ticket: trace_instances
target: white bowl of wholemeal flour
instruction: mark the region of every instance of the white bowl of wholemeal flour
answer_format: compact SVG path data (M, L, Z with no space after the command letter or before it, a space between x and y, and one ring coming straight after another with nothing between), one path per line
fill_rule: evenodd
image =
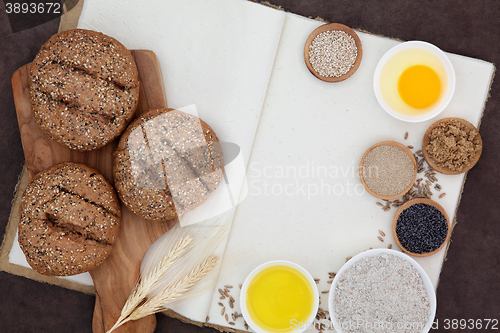
M435 316L437 303L434 288L427 274L419 264L406 254L394 250L384 249L376 249L363 252L350 259L339 271L334 278L329 295L329 311L333 325L338 333L363 332L381 332L386 333L397 332L420 333L429 331Z

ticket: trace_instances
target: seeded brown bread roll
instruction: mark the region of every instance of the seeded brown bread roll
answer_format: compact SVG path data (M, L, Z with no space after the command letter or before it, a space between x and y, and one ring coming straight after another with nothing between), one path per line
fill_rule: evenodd
M131 123L122 136L113 156L113 167L115 187L122 201L133 213L146 219L159 221L172 219L182 212L193 209L202 204L218 186L223 176L223 157L218 138L210 126L197 117L188 114L174 109L158 109L149 111Z
M137 67L131 53L117 40L101 33L89 30L75 29L56 34L46 42L37 55L31 68L30 93L31 106L36 120L43 130L54 140L72 149L84 151L100 148L121 134L132 118L138 104L139 88L139 77Z
M72 275L88 271L98 266L110 253L118 235L121 214L119 201L113 188L103 175L83 164L68 162L55 165L37 174L27 187L23 195L20 211L21 217L18 228L19 236L19 243L31 267L41 274L59 276Z

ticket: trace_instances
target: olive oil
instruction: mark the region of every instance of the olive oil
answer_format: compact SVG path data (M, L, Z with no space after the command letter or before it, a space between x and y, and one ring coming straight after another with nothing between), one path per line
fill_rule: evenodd
M312 287L303 273L296 269L285 265L275 265L263 269L250 281L247 293L246 303L249 314L253 321L260 327L269 332L288 332L292 331L292 323L306 323L312 312L314 307L314 293Z

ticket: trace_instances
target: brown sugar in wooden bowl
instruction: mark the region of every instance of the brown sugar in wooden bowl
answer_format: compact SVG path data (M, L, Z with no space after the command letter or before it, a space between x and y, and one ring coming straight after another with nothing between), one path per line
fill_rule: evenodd
M359 176L362 184L367 191L372 195L378 198L385 200L390 200L395 199L400 197L409 191L412 187L415 182L417 174L417 165L414 157L410 150L405 146L397 142L393 141L382 141L370 147L364 154L361 159L359 167ZM388 195L381 194L376 192L369 187L364 177L363 171L364 169L364 162L367 155L376 148L381 146L390 146L399 148L406 153L411 160L413 168L413 178L403 190L399 192L394 194Z
M445 245L449 241L451 234L451 227L449 218L446 212L443 207L436 202L430 199L422 198L418 198L408 201L398 208L393 219L393 224L392 228L393 236L397 245L406 253L413 256L421 257L425 257L430 256L440 251ZM418 204L422 204L434 207L436 209L442 214L446 221L447 227L446 237L439 247L431 251L422 253L416 253L408 250L402 245L397 233L397 228L398 220L402 212L414 205ZM421 224L418 228L422 228Z
M422 151L425 161L436 171L443 174L450 175L455 175L467 172L477 163L481 155L483 146L481 137L476 127L469 122L461 118L453 117L448 117L437 121L430 126L427 130L423 137L422 144ZM473 159L469 161L469 164L464 166L462 170L453 170L448 167L444 166L439 166L433 158L428 154L426 147L430 142L430 138L431 132L439 126L450 121L458 121L468 129L477 133L475 137L473 142L475 145L479 145L480 149L475 152Z
M310 72L315 76L321 80L328 82L339 82L345 80L354 74L358 68L360 64L362 57L362 45L360 40L358 36L355 31L348 27L342 24L336 23L331 23L322 25L315 29L309 36L306 41L304 49L304 57L306 65ZM357 55L355 60L352 66L347 73L343 74L339 76L324 76L319 74L313 67L310 61L310 47L314 39L320 34L327 31L342 31L346 33L354 39L357 50Z

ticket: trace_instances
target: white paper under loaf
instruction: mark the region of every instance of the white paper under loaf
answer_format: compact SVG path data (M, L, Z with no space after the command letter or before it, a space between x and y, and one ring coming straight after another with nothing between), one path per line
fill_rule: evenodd
M86 0L77 27L99 31L116 38L129 49L146 49L155 52L161 67L168 105L180 109L194 105L199 116L213 128L221 142L230 142L238 145L245 164L248 160L262 109L286 13L240 0L202 1L150 1L146 2L126 1L108 1ZM184 303L173 309L192 320L205 321L213 289L198 298L195 306L190 305L183 311ZM9 255L9 261L25 267L29 267L16 239ZM88 273L63 278L85 285L92 285L92 279ZM233 209L222 216L227 224L232 222Z

